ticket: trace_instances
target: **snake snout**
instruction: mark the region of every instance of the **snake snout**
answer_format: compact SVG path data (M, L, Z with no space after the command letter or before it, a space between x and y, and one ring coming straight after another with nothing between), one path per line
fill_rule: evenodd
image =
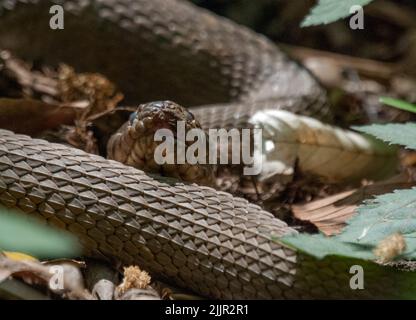
M186 130L189 130L193 128L201 128L200 124L195 119L192 113L177 103L170 101L156 101L140 105L135 113L135 116L132 122L132 126L135 119L137 123L141 122L147 132L154 132L159 129L169 129L176 132L178 121L183 121L185 125Z
M119 129L119 131L111 137L107 146L109 158L143 170L180 179L189 182L195 182L199 184L212 185L214 179L213 168L205 164L190 164L186 162L183 164L177 164L177 145L182 143L185 147L185 151L194 142L186 141L178 141L178 136L179 126L185 129L185 134L192 129L199 129L204 133L199 123L187 109L171 101L156 101L140 105L137 109L130 117L129 121ZM159 129L165 129L170 130L174 139L174 163L166 163L160 164L154 159L158 146L165 141L156 141L155 135ZM168 150L163 150L163 156L166 157Z

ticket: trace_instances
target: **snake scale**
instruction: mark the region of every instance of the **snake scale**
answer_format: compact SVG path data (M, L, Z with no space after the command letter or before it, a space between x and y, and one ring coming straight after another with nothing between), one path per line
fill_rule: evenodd
M400 297L405 287L413 285L398 278L398 274L372 263L360 263L365 268L365 290L350 290L350 270L353 260L329 258L316 260L282 245L275 238L297 232L271 214L243 199L206 187L177 182L161 177L152 177L144 172L76 149L0 130L0 202L10 207L17 207L79 236L87 255L116 258L126 264L138 264L155 275L207 297L228 299L269 298L307 298ZM188 106L211 105L191 110L204 127L241 127L252 112L266 108L281 108L331 121L331 112L327 102L325 92L307 71L289 59L273 44L261 36L233 23L183 1L175 0L126 0L32 1L2 0L0 4L0 47L10 50L23 58L52 65L65 62L83 71L101 72L118 84L126 96L126 104L168 99ZM65 7L65 27L62 31L49 29L50 6L57 3Z

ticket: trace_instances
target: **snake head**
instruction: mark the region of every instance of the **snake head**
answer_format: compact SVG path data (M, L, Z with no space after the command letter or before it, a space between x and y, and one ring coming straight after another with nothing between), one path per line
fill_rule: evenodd
M153 133L160 129L168 129L173 131L171 132L176 132L178 121L184 121L186 131L195 128L201 128L200 124L195 118L192 113L185 108L171 101L156 101L148 103L139 106L136 112L134 112L130 118L130 125L140 131L144 131L148 133Z
M154 158L156 149L161 142L155 141L155 134L158 129L167 129L171 131L175 140L175 149L178 143L177 137L178 122L181 121L185 124L185 134L192 129L202 129L199 123L187 109L171 101L157 101L140 105L135 112L131 114L129 121L124 125L120 129L109 141L107 147L109 159L110 158L145 171L173 177L189 182L194 182L207 185L212 185L214 180L213 169L210 165L202 164L157 164ZM185 149L194 142L192 141L185 141ZM174 158L177 159L176 153Z

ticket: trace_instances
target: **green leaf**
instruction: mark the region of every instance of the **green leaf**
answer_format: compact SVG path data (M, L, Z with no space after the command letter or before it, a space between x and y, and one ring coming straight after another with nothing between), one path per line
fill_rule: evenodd
M76 256L80 254L80 247L76 238L68 233L42 224L37 220L0 206L0 250L22 252L40 258L66 258Z
M342 234L338 236L338 240L342 241L355 242L375 247L381 240L395 233L401 233L404 237L406 241L407 247L404 257L414 260L416 259L416 188L406 190L396 190L395 192L379 196L363 205L358 208L357 213L353 218L349 220L348 226Z
M386 97L382 97L378 100L380 100L380 102L393 107L410 112L415 113L416 113L416 105L397 99Z
M322 234L309 235L307 234L296 234L298 235L284 237L281 241L287 245L302 252L315 257L315 258L322 259L328 256L333 256L355 258L366 260L374 260L375 258L370 247L364 245L344 242L337 241L332 238L327 237Z
M341 234L333 237L327 237L322 234L314 235L298 235L285 237L279 240L294 248L306 253L319 259L332 255L369 260L376 260L372 251L382 240L393 234L398 233L402 234L406 242L406 249L401 258L416 260L416 187L408 190L398 190L392 193L379 196L372 200L368 201L357 209L357 214L347 222L348 224Z
M312 9L308 16L302 21L301 26L303 27L330 23L342 18L344 18L350 15L350 8L355 5L365 6L373 0L319 0L319 3L314 7Z
M391 144L399 144L411 149L416 149L416 123L407 123L403 124L376 124L365 126L354 126L353 129L372 135L382 140Z

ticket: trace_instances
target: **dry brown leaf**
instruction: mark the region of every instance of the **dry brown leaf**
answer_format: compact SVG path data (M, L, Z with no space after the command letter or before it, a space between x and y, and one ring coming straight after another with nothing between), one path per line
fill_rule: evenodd
M402 163L404 167L411 167L416 165L416 152L412 151L407 151L406 149L406 151L403 155L401 159L401 163Z
M59 106L35 100L25 99L14 99L0 98L0 128L11 130L17 133L32 135L37 135L46 130L53 129L62 124L73 124L76 114L73 108Z
M131 288L146 289L150 284L151 278L147 272L142 270L137 266L130 266L124 268L124 275L123 282L116 288L117 292L121 295Z
M96 73L77 73L69 66L65 65L61 65L58 71L58 84L57 86L60 99L63 103L72 104L78 107L82 105L81 112L78 116L77 120L81 122L85 121L86 122L91 121L104 114L110 112L115 109L119 102L123 99L123 95L117 91L116 86L103 75Z
M50 103L56 102L58 92L57 85L57 74L51 70L44 70L44 72L33 70L31 65L13 56L10 52L4 50L0 52L0 91L3 97L18 98L28 98L38 99Z
M151 277L147 272L142 270L137 266L130 266L124 268L124 275L122 283L116 288L115 293L115 298L118 300L159 300L161 299L158 292L150 286L151 281Z
M256 113L250 120L252 124L262 129L262 136L263 148L262 153L258 158L258 162L263 161L259 180L277 179L286 176L293 176L296 164L301 172L320 177L325 181L334 183L359 181L366 178L379 180L390 176L396 171L398 163L397 148L390 146L375 139L355 132L326 124L313 118L298 115L282 110L265 110Z
M390 63L386 63L369 59L354 57L326 51L317 50L309 48L285 45L285 47L292 55L298 59L317 77L328 87L343 87L343 77L342 73L346 70L354 70L359 73L362 77L373 79L389 80L393 78L397 65Z
M408 182L402 177L398 177L387 181L379 182L356 189L340 193L302 205L296 205L292 207L293 214L297 219L309 222L313 224L322 232L327 235L333 235L341 232L347 220L353 216L357 207L365 200L378 195L391 192L396 189L403 189L412 187L416 183Z
M65 65L61 65L58 71L58 95L63 103L78 109L75 122L75 127L67 132L65 138L70 144L87 152L97 154L99 153L99 147L93 133L90 128L92 121L100 117L113 111L123 98L122 94L118 92L115 85L101 74L93 73L77 73L69 66Z
M16 100L12 107L9 107L10 102L0 105L0 127L20 133L32 135L38 135L44 131L54 129L60 125L72 125L62 134L58 134L60 141L65 142L91 153L98 154L98 143L91 129L91 125L93 121L114 110L123 97L114 84L101 74L95 73L76 73L72 67L62 64L57 71L44 67L41 71L33 70L31 65L15 57L7 51L0 51L0 92L2 96L14 98L24 98L24 100Z
M22 260L16 260L8 258L6 255L0 253L0 282L12 277L22 280L28 284L38 284L49 288L53 292L69 299L93 299L92 295L84 288L82 274L79 269L79 264L78 264L72 260L57 260L53 262L43 263L38 261ZM55 273L50 267L60 267L63 271L63 289L56 289L51 287Z

